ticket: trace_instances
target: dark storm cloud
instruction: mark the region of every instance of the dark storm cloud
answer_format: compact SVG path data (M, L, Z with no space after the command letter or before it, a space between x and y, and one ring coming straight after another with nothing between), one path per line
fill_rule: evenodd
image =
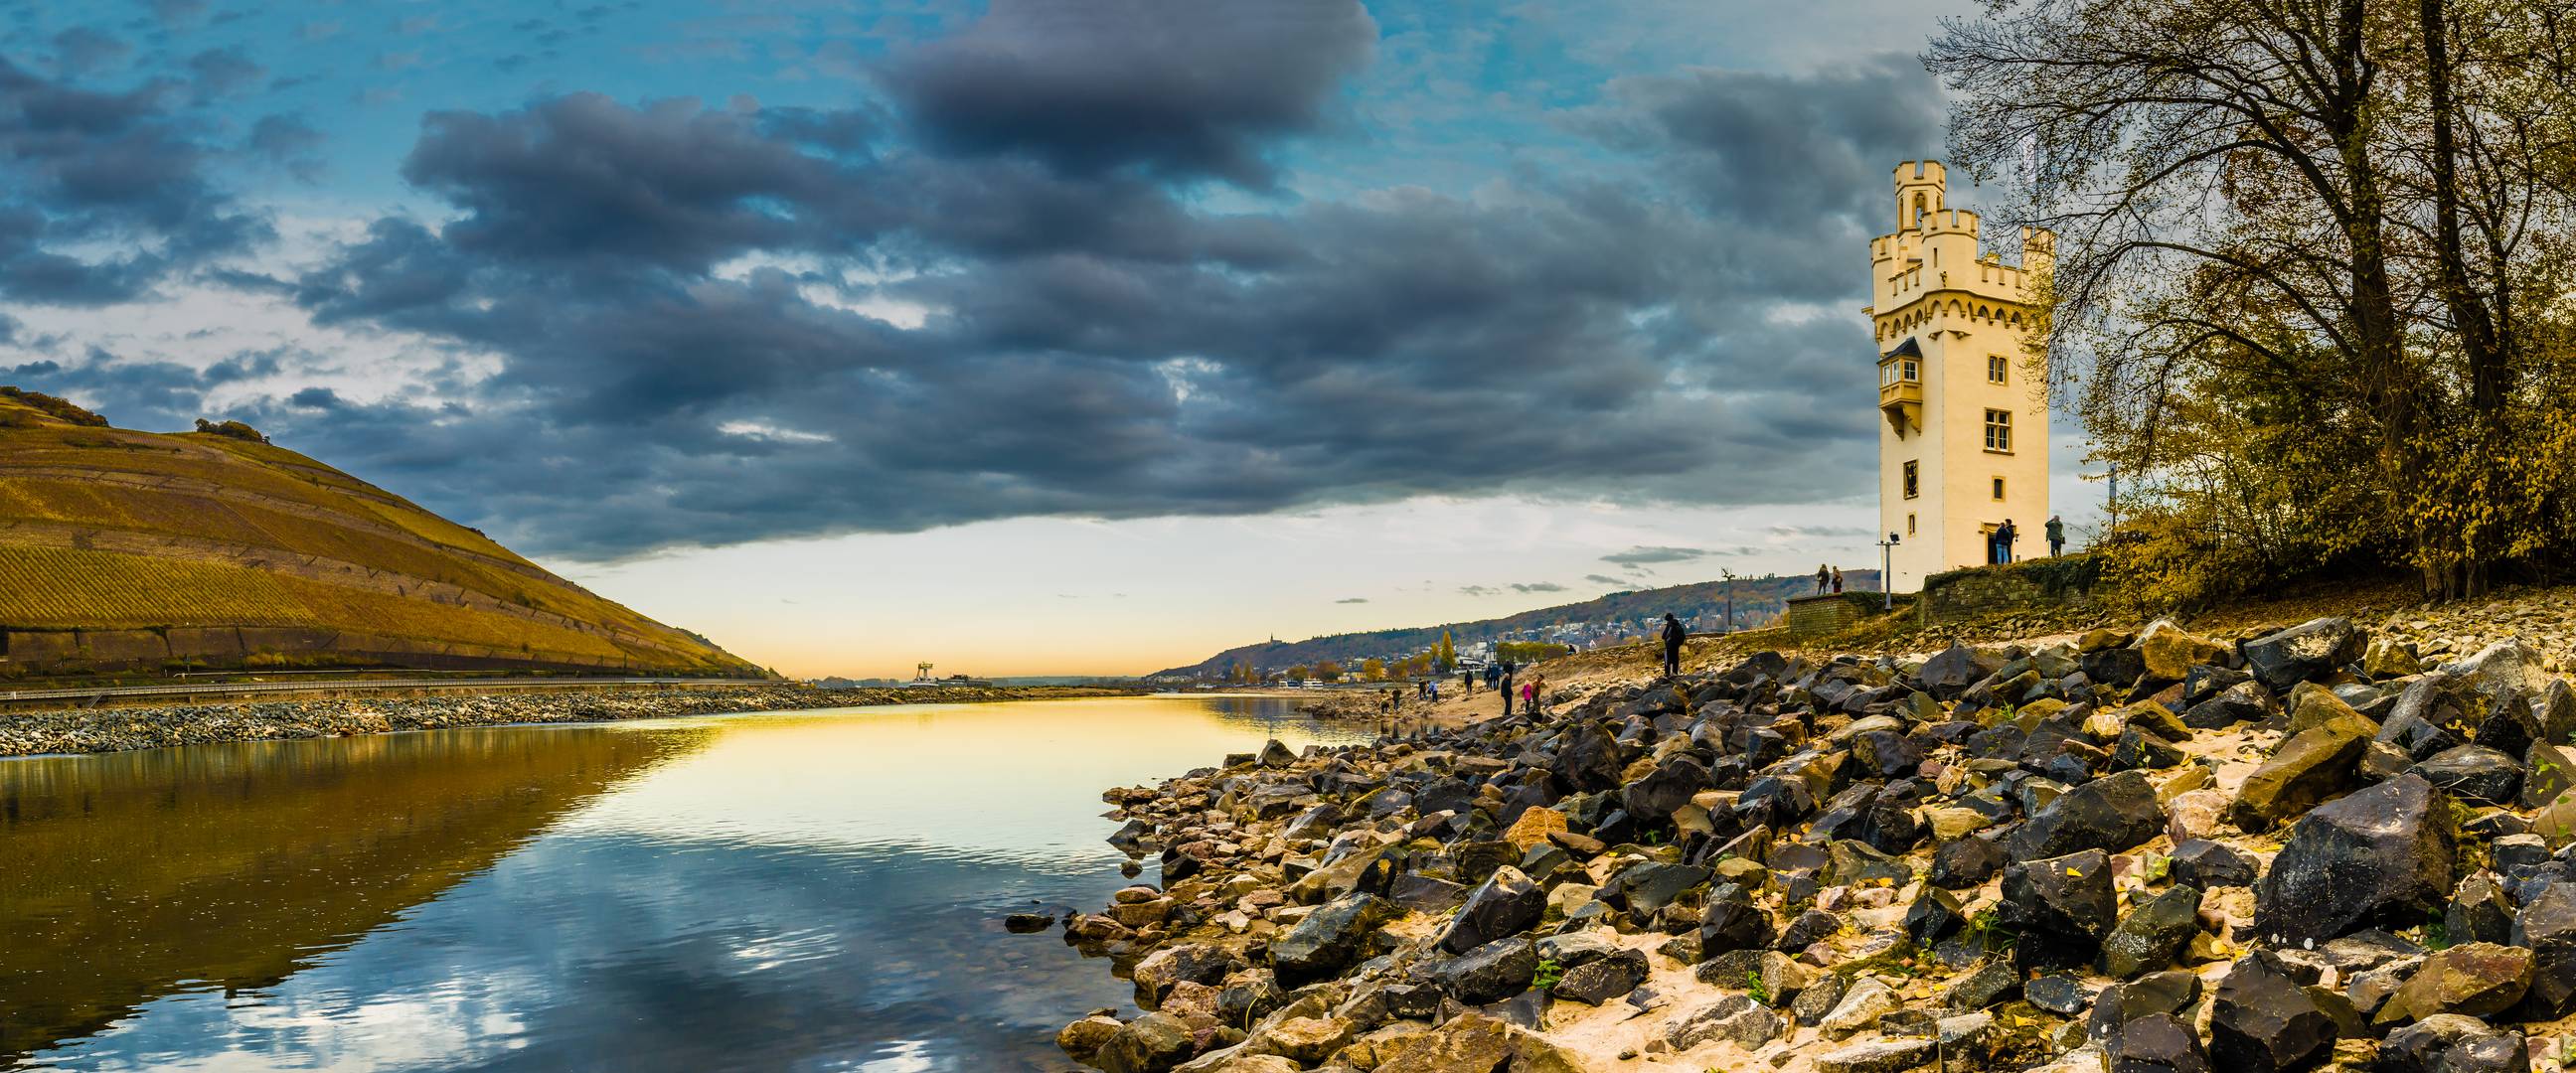
M245 146L256 156L282 168L304 181L315 181L324 167L319 153L326 139L299 115L274 114L261 117L253 125Z
M928 527L1018 516L1233 514L1433 493L1556 495L1702 503L1796 502L1867 486L1871 410L1844 397L1869 381L1868 333L1846 307L1860 280L1858 232L1884 167L1779 174L1770 207L1712 207L1778 143L1751 112L1780 107L1846 147L1811 151L1810 161L1894 159L1869 93L1919 90L1883 68L1794 79L1693 75L1627 82L1582 121L1616 149L1598 175L1501 181L1473 200L1410 188L1219 214L1191 201L1203 178L1266 183L1279 141L1325 128L1339 75L1366 58L1371 32L1355 6L1322 4L1119 6L1003 7L966 35L900 56L883 70L893 109L811 110L560 95L509 112L432 112L401 169L446 222L385 217L319 267L284 283L246 273L203 277L292 295L318 324L416 334L460 359L417 390L368 402L276 373L329 364L251 355L206 374L138 357L67 358L49 378L131 424L176 428L197 416L232 416L536 552L603 558L674 546ZM164 174L199 193L165 228L189 236L227 210L197 176L198 151L137 92L77 102L172 150ZM38 237L110 211L150 218L152 198L79 205L90 194L39 183ZM1199 93L1186 50L1081 38L1101 26L1149 25L1237 84ZM273 161L309 158L309 129L274 116L252 128L247 147ZM256 374L288 381L271 401L200 415L206 390ZM1604 559L1633 570L1717 552L1638 548ZM128 288L146 287L178 259L134 263ZM37 93L13 71L0 93Z
M57 68L65 77L79 77L102 71L120 64L133 52L131 45L98 29L84 26L71 28L58 33L53 39Z
M1325 119L1326 102L1343 77L1367 62L1377 28L1357 0L1000 0L988 15L963 33L908 51L883 68L878 79L903 107L915 135L939 151L962 154L1029 154L1068 172L1089 174L1133 166L1172 177L1214 176L1249 185L1267 185L1273 172L1264 151L1279 136L1313 132Z
M168 109L175 84L155 81L121 92L93 91L49 80L0 59L0 294L16 301L81 305L133 298L173 272L250 246L268 233L263 223L241 211L205 177L207 151Z
M265 68L254 62L238 48L223 48L203 51L190 58L186 65L194 83L195 98L201 103L256 87L266 74Z
M849 128L801 112L785 114L766 132L746 117L675 99L633 109L594 94L574 94L500 116L436 111L423 118L423 135L403 165L404 178L468 214L441 236L459 250L513 259L641 260L691 272L748 249L853 249L871 238L875 215L865 176L801 143L848 149Z
M1601 561L1625 567L1630 567L1690 561L1713 554L1705 549L1655 546L1638 546L1625 551L1602 556Z

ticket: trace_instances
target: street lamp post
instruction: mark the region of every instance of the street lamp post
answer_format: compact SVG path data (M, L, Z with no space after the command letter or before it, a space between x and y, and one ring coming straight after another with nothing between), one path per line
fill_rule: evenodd
M1882 569L1881 582L1883 594L1883 610L1892 610L1892 548L1900 543L1898 534L1890 531L1885 540L1877 542L1882 551Z

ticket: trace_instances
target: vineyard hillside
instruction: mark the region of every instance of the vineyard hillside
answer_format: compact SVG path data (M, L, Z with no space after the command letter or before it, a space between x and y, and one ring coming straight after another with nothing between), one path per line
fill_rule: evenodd
M315 460L268 443L246 425L202 423L196 432L161 434L118 429L62 399L0 387L0 676L248 667L386 665L448 669L521 669L757 675L758 669L695 635L661 624L546 571L482 535Z

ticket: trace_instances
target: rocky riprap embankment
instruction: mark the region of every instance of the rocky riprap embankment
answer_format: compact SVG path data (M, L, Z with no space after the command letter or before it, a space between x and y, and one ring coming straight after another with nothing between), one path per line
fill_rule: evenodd
M2576 694L2522 644L2498 644L2439 667L2342 619L2219 644L2162 622L2133 637L2100 631L2042 649L1955 647L1924 660L1755 656L1723 672L1604 690L1551 716L1491 721L1368 747L1269 749L1156 786L1107 793L1127 821L1112 843L1161 860L1161 885L1122 889L1103 913L1068 918L1065 941L1116 960L1144 1014L1123 1022L1106 1011L1068 1025L1057 1041L1074 1059L1108 1072L1328 1070L1483 1073L1656 1068L1891 1073L1918 1068L2185 1073L2319 1069L2454 1073L2556 1068L2556 1021L2576 1005Z
M0 713L0 756L102 752L233 741L324 737L409 730L522 723L557 723L896 704L1011 700L1078 692L985 687L831 690L789 685L746 685L741 687L596 689L556 692L534 690L353 699L307 700Z

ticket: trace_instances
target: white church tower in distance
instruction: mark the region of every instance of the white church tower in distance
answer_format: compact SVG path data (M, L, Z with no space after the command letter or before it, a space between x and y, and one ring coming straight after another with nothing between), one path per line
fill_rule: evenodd
M2055 237L2044 230L2022 229L2019 268L1979 251L1979 217L1972 211L1946 207L1944 165L1924 160L1895 168L1896 231L1871 240L1873 302L1865 311L1876 330L1879 375L1881 532L1900 538L1890 557L1893 592L1918 591L1927 574L1988 562L1988 535L2009 518L2017 528L2016 559L2045 555L2044 525L2050 515L2046 378L2030 368L2023 346L2029 330L2032 273L2047 269Z

